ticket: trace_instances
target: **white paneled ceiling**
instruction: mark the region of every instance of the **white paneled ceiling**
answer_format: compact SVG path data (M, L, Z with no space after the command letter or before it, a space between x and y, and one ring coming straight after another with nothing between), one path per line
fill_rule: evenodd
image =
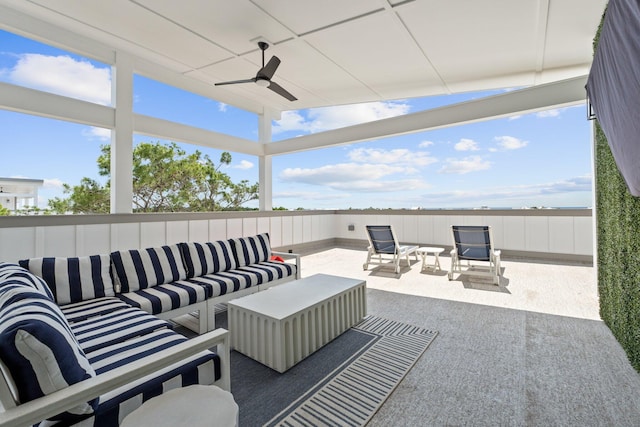
M131 53L148 72L150 63L176 75L176 81L198 83L184 86L227 103L258 111L268 108L278 111L520 86L526 87L588 74L592 56L592 42L607 0L345 0L0 0L1 5L113 48ZM259 38L271 43L265 59L275 55L283 61L272 79L299 99L291 102L271 91L251 83L231 86L213 86L217 82L254 77L261 65L261 55L256 43ZM0 24L9 30L13 27L0 19ZM78 46L68 45L69 50L79 51Z

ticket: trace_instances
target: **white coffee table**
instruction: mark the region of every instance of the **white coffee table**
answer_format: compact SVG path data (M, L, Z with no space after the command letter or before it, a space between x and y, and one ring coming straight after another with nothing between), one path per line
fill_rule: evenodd
M422 260L422 265L421 269L423 270L428 269L432 269L436 271L441 269L440 264L439 258L439 254L443 252L445 248L437 247L419 247L416 251L417 254L421 256ZM427 256L430 254L434 255L435 259L433 264L427 264Z
M244 297L229 301L228 306L228 324L232 348L279 372L284 372L362 320L366 314L366 281L323 274L319 274L290 282Z

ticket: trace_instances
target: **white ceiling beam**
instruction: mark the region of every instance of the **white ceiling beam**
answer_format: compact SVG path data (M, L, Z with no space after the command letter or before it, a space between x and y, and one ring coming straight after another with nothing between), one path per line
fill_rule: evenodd
M115 112L113 108L89 102L37 90L0 82L0 108L12 111L83 124L111 129L115 127Z
M520 90L513 91L498 95L391 118L283 140L265 145L265 155L278 155L310 150L399 135L455 126L533 112L553 108L579 104L585 100L585 92L586 76L580 77Z
M263 144L237 137L169 121L139 114L134 114L134 132L169 140L177 142L182 142L222 150L258 156L263 154Z

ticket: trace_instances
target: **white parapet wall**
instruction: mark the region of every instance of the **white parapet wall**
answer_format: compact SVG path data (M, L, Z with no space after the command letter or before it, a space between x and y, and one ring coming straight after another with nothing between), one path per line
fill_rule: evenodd
M333 240L361 243L366 249L365 224L392 224L401 242L425 245L451 246L450 225L492 225L496 248L517 254L529 254L533 256L565 255L567 259L587 259L593 256L594 242L591 209L573 210L513 210L467 211L463 210L413 211L379 211L375 210L234 212L186 214L133 214L25 217L0 217L0 261L14 262L20 259L45 256L81 256L108 253L115 250L143 248L186 241L204 242L269 232L273 248L299 248Z

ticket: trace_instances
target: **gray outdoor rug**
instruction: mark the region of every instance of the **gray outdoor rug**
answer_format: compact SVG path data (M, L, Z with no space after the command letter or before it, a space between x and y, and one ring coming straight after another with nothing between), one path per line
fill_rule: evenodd
M240 408L240 426L362 426L367 423L428 347L436 336L437 332L369 315L361 322L286 372L281 374L235 351L231 351L231 382L233 395ZM217 326L225 327L223 319Z

